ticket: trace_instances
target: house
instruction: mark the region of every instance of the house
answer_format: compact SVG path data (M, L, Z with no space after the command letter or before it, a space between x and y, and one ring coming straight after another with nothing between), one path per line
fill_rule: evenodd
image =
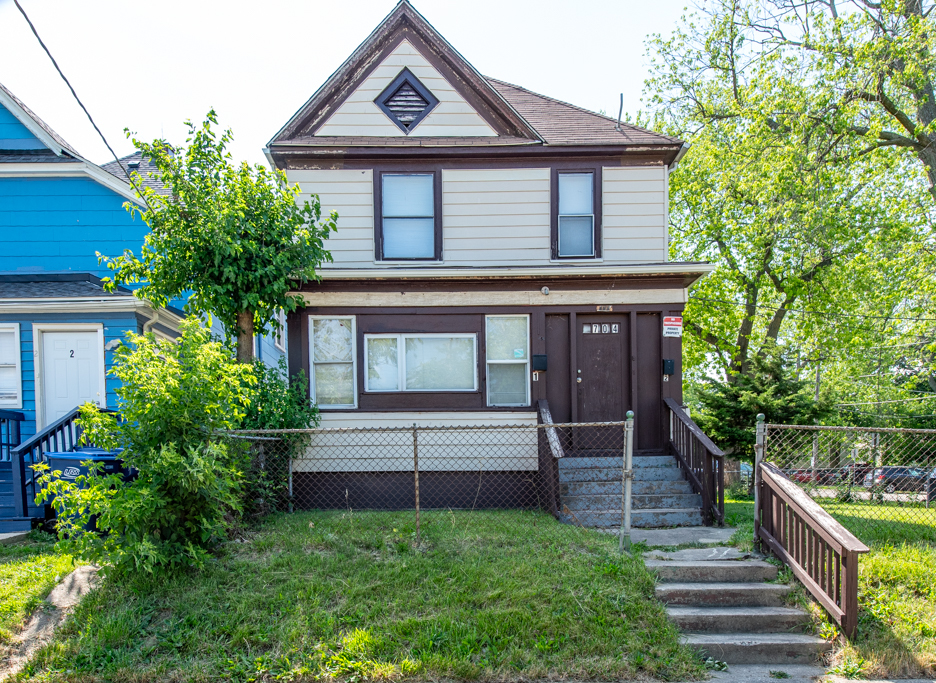
M290 371L307 373L309 393L321 410L323 427L409 425L536 424L540 402L546 401L555 423L619 421L635 410L637 453L663 455L670 446L670 419L664 400L681 401L681 338L664 335L665 318L678 330L689 286L712 269L704 263L669 262L667 224L668 177L688 147L683 141L615 120L481 74L406 1L402 0L374 31L273 137L265 151L270 163L300 185L304 198L317 193L325 211L338 210L340 227L325 243L335 262L321 266L321 281L304 284L296 294L302 304L288 319Z

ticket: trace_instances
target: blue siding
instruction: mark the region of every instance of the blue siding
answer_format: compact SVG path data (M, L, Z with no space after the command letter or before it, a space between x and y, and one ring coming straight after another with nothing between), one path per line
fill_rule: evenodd
M0 271L13 272L74 271L106 276L109 271L98 264L97 251L109 256L117 256L130 249L138 253L148 228L142 220L134 220L123 207L125 198L89 178L2 178L0 182Z
M104 345L115 339L123 339L128 331L142 333L142 324L133 314L123 313L115 314L36 314L27 316L21 315L0 315L0 322L7 323L14 322L20 325L21 360L23 405L21 410L26 416L21 433L24 440L34 434L36 429L36 401L34 355L33 323L102 323L104 327ZM109 374L113 364L113 351L105 351L106 393L107 407L114 408L118 404L115 389L119 386L119 382Z
M0 105L0 149L44 149L45 145L40 141L11 113L4 107Z

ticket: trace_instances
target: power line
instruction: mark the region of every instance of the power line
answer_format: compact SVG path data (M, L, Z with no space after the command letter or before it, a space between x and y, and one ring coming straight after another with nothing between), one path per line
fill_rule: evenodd
M927 318L921 317L913 318L890 316L881 316L854 314L830 313L801 309L783 309L790 313L801 313L833 318L847 318L872 319L902 321L919 321L936 322L936 318ZM783 308L756 304L750 305L737 302L694 296L690 296L689 299L704 302L725 304L743 308L747 308L751 307L770 310L775 312Z
M86 115L91 124L94 128L137 193L149 207L148 203L133 178L109 144L104 135L95 122L87 109L81 101L73 87L64 74L49 50L39 35L35 27L18 0L14 0L14 3L26 21L37 40L49 58L58 73L68 87L74 98Z

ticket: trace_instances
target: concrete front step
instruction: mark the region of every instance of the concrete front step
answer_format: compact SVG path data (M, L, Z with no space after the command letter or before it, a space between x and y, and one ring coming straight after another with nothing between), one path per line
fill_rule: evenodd
M622 469L618 468L582 468L560 469L559 474L559 483L584 482L620 482L622 478ZM684 480L683 472L679 469L674 467L653 467L639 470L635 472L635 481L673 481Z
M565 496L604 495L621 495L622 487L620 477L615 481L581 481L560 483L560 495ZM693 494L692 485L686 480L656 480L652 481L636 480L632 483L632 495L668 495Z
M711 633L729 633L734 632L757 633L778 633L800 631L809 623L809 615L804 611L787 607L748 606L716 607L671 606L665 608L669 617L682 631L697 631Z
M655 591L656 597L665 603L671 605L696 606L783 606L783 600L792 588L788 585L759 583L714 582L706 583L674 583L659 584Z
M622 468L623 456L614 457L565 457L558 460L559 470L570 469L593 468L617 468L620 472ZM634 469L655 468L672 468L677 466L677 462L674 456L633 456L632 462Z
M686 645L705 652L707 656L732 664L802 664L815 662L822 654L830 649L831 645L820 638L803 634L775 633L754 634L746 633L686 633L682 639Z
M646 568L656 572L660 582L737 583L771 581L777 578L778 569L775 565L759 560L749 560L687 561L645 560Z
M700 509L632 509L631 522L633 527L642 528L652 528L682 526L701 526L702 522ZM621 522L621 510L576 511L566 512L564 508L560 515L560 521L572 524L580 524L587 527L595 527L602 528L619 527Z
M701 508L702 503L700 494L677 494L673 495L632 495L632 510L643 509L678 509ZM612 509L621 504L621 494L619 490L616 495L562 496L562 503L572 511L599 510L605 510Z

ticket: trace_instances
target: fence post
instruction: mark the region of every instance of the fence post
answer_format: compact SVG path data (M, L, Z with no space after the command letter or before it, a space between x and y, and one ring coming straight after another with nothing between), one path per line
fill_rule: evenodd
M421 546L420 511L420 497L419 480L418 457L418 447L417 426L415 422L413 425L413 447L414 469L415 497L416 527L416 534L417 546Z
M759 545L759 533L761 517L761 504L762 500L761 491L761 473L760 466L763 459L765 442L765 416L762 412L756 415L756 433L755 450L754 475L754 491L755 501L753 538L755 545Z
M619 552L629 551L631 546L631 514L633 470L632 466L633 454L634 411L627 411L624 429L624 449L622 463L622 515L619 536Z

